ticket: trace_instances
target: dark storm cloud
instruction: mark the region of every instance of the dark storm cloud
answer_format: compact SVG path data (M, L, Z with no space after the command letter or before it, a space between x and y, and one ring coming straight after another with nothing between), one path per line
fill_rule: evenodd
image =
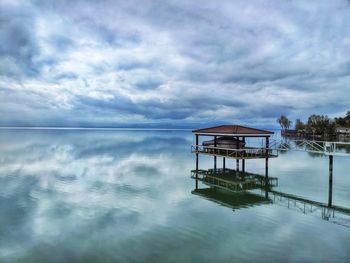
M138 104L134 103L130 100L125 98L116 98L107 101L84 96L81 96L76 98L81 106L79 107L87 107L86 111L104 111L110 114L127 113L133 112L132 113L145 116L146 118L153 119L157 120L166 118L170 115L172 119L183 119L189 116L193 112L189 109L186 109L172 105L165 104L155 101L149 101L142 103Z
M160 123L187 124L203 122L237 122L274 124L276 117L283 112L294 118L302 118L311 113L328 114L340 114L349 109L350 51L350 3L344 0L308 2L299 0L291 1L250 1L236 0L217 3L206 1L141 1L80 1L4 1L1 5L1 44L0 48L1 70L0 85L5 103L0 108L12 121L21 121L24 116L34 122L63 123L70 120L76 123L83 122L93 125L108 123ZM19 108L19 103L26 105ZM3 119L1 125L7 124Z
M0 67L1 75L8 75L17 77L23 75L34 75L37 71L32 60L39 52L33 29L34 24L33 11L26 9L21 9L5 6L1 6L0 19L0 37L1 41L0 48L0 61L1 65Z

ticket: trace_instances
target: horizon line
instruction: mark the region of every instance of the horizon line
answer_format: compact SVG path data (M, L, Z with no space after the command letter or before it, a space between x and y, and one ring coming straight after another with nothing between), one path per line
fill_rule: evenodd
M5 130L13 129L22 130L192 130L192 128L142 128L138 128L118 127L66 127L52 126L54 127L48 126L0 126L0 129Z
M191 131L195 129L196 128L149 128L145 127L141 128L123 127L71 127L49 126L0 126L0 130L97 130L124 131L131 130L135 131L139 130L140 131L173 131ZM272 128L267 128L270 130L278 130L280 129Z

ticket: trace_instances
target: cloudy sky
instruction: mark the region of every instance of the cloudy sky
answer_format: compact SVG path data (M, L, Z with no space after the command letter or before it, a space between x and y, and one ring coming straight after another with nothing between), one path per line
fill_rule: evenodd
M293 0L251 0L206 1L202 0L150 1L30 1L0 0L0 125L59 126L103 126L194 127L205 124L230 123L249 124L255 126L274 126L279 114L286 114L291 118L305 118L312 113L334 116L344 114L350 107L350 2L346 0L321 0L317 1Z

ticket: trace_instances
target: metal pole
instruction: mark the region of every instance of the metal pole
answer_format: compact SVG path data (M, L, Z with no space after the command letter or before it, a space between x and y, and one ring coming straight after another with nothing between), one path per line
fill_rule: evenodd
M217 156L214 156L214 170L218 169L217 168ZM217 146L217 136L214 136L214 146L216 149ZM214 154L216 154L216 150L215 148L214 150Z
M329 185L328 202L328 206L332 207L332 196L333 180L333 155L329 155Z
M226 167L225 162L225 157L223 157L223 171L225 172Z

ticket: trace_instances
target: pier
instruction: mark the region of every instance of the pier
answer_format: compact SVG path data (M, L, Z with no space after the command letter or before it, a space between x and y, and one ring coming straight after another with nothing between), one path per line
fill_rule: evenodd
M340 142L320 141L308 140L302 139L304 140L287 140L273 141L270 146L270 150L275 150L279 152L282 151L301 151L319 155L328 156L329 170L329 194L328 205L329 207L333 205L332 199L333 183L333 176L334 158L335 156L342 157L350 157L350 142Z

